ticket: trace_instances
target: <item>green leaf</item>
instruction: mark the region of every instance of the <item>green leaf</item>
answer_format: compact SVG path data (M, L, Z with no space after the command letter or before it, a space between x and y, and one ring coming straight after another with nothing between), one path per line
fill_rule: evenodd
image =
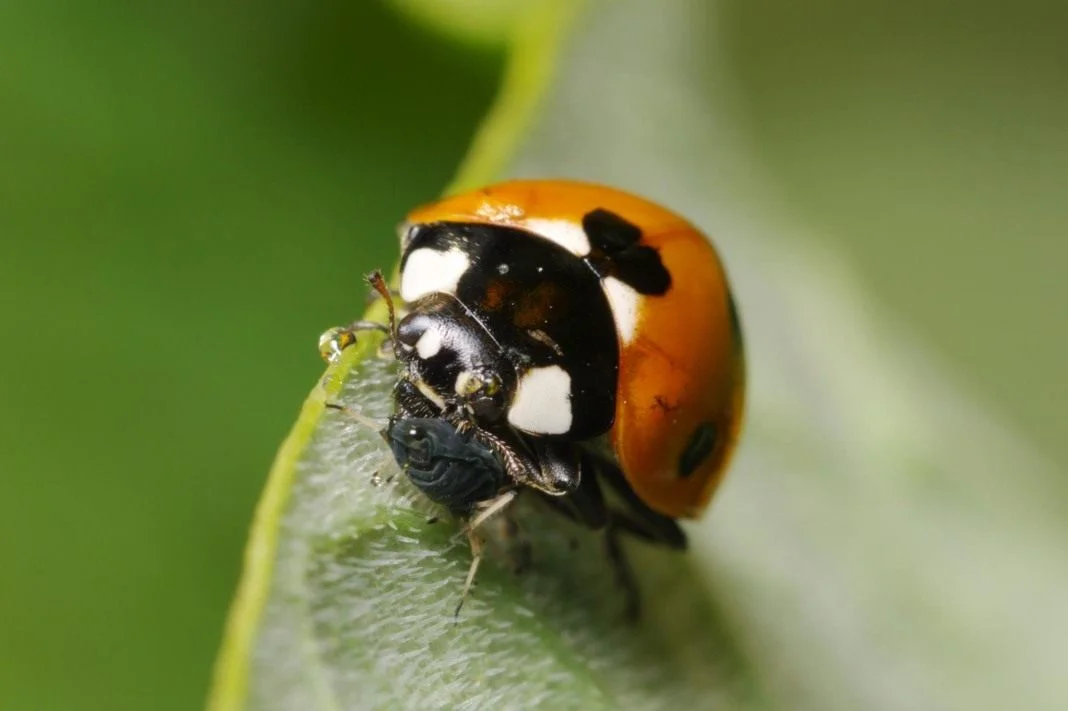
M847 266L800 230L754 171L751 148L733 120L712 5L702 0L606 0L590 7L563 50L560 75L530 135L518 144L551 70L571 5L564 0L536 5L518 33L503 90L452 189L466 188L504 175L585 177L635 190L672 206L714 234L732 272L751 355L751 407L741 452L709 516L688 528L693 548L686 556L633 545L647 609L640 627L620 623L621 601L595 536L531 507L520 519L536 553L531 571L518 577L509 572L507 551L493 551L458 622L452 616L470 557L452 522L427 523L431 509L401 481L377 436L322 404L335 398L376 418L388 412L389 366L372 357L373 341L351 349L312 392L273 469L251 533L244 575L217 665L212 709L490 708L1056 709L1068 704L1063 660L1068 618L1068 561L1063 554L1066 526L1050 465L983 410L868 300Z
M493 46L507 42L518 20L524 19L524 6L530 4L529 0L388 0L398 9L416 21L443 33L469 43Z

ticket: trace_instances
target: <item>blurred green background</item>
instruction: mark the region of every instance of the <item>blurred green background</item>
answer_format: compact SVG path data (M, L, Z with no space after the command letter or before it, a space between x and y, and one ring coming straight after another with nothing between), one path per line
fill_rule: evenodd
M69 1L0 4L0 298L4 311L0 446L0 709L188 709L201 707L253 507L277 447L323 367L315 347L320 331L361 314L366 294L360 275L395 258L394 228L410 205L433 198L448 180L493 92L501 59L498 52L464 50L412 25L379 3L334 1L160 5L117 1L87 3Z
M410 205L433 197L447 182L493 92L503 56L490 46L447 41L379 2L330 0L167 6L110 0L95 4L54 0L0 5L0 297L5 335L0 370L0 709L189 709L201 705L256 497L276 448L321 369L314 342L321 329L359 315L365 298L359 275L394 258L393 227ZM973 2L965 16L950 3L867 6L828 1L738 0L722 4L736 100L757 151L753 167L768 172L804 222L852 261L889 314L928 342L970 388L1051 452L1063 469L1068 457L1063 408L1068 392L1063 363L1068 338L1065 225L1068 219L1068 46L1062 39L1068 11L1052 3Z

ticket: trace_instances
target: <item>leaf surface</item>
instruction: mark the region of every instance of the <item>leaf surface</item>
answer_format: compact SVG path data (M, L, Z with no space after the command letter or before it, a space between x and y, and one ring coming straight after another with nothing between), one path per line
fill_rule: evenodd
M986 413L869 302L846 266L795 225L753 167L752 152L733 117L718 52L716 4L697 1L604 0L587 9L561 52L560 74L526 139L519 141L550 71L569 5L545 3L518 34L507 82L454 188L463 189L504 175L585 178L629 188L677 209L715 236L733 277L750 351L751 404L742 450L708 517L688 527L693 550L685 556L633 545L647 609L638 628L620 624L621 601L596 536L529 506L520 519L535 551L533 568L521 577L509 572L507 550L492 553L457 624L452 615L470 556L453 522L427 523L432 510L408 489L378 437L322 403L337 399L375 418L387 414L391 366L372 357L373 342L351 350L313 391L270 477L251 537L245 575L218 664L213 709L489 708L976 709L1056 709L1068 703L1063 659L1068 619L1068 568L1062 500L1047 462Z

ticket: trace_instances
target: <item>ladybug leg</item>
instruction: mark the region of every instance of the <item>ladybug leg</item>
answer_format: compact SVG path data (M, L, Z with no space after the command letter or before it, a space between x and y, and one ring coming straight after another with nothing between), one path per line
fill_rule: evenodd
M650 542L681 550L687 547L685 534L674 519L654 511L637 497L616 465L606 460L584 452L582 456L582 477L578 487L570 496L558 498L546 496L546 500L558 511L575 521L597 530L607 527L613 527ZM618 500L612 503L623 504L623 510L607 505L598 482L601 478L608 484Z
M578 491L567 499L573 512L571 517L596 529L604 528L606 552L626 597L625 614L629 620L636 621L640 613L640 589L621 543L623 534L675 549L684 549L687 545L685 535L675 520L651 509L635 494L617 466L608 460L588 454L583 454L584 476ZM607 505L598 484L602 479L615 495L612 506ZM559 510L567 513L567 507L557 506Z
M598 481L600 467L592 455L582 454L584 475L578 488L572 495L565 497L544 497L545 501L555 510L574 521L595 530L605 530L605 550L618 584L623 590L625 599L624 616L628 621L637 621L640 611L640 591L635 577L620 542L620 533L631 531L632 522L624 515L609 508L605 500ZM636 526L637 530L644 535L644 528Z
M509 506L514 500L517 495L517 490L509 490L492 499L480 505L480 510L468 523L465 527L465 531L469 534L481 526L488 520Z
M538 462L538 481L535 487L557 495L572 494L579 489L582 481L582 456L580 451L573 443L560 443L534 439L534 453Z
M617 466L604 460L598 468L599 473L617 496L625 509L621 511L612 511L612 525L638 538L674 549L683 550L687 547L686 537L676 520L653 510L636 495Z
M609 513L609 520L606 532L606 546L608 555L616 570L617 578L627 594L626 616L633 621L637 619L640 612L640 597L636 580L621 545L620 536L624 533L649 542L678 550L686 549L687 545L685 534L674 519L652 510L635 494L617 467L609 462L603 462L599 472L617 495L625 510L612 509Z
M629 622L635 622L640 618L641 596L638 584L626 555L620 543L619 534L622 529L614 519L605 530L605 545L607 555L615 573L617 583L623 590L625 599L624 616Z
M415 417L428 418L440 416L440 412L418 389L410 380L400 379L394 387L393 396L397 409L397 415L405 417Z
M554 510L575 522L594 530L601 530L608 524L609 515L590 455L583 453L580 457L579 481L576 489L566 496L544 496L543 500Z
M578 508L572 505L577 494L563 499L545 497L545 501L557 512L578 523L586 525L595 530L605 530L605 551L614 573L618 585L622 588L625 600L624 607L624 617L630 621L636 621L640 613L640 590L620 541L620 533L627 530L627 524L614 512L610 511L601 498L599 510L592 519L582 517Z
M581 464L579 451L573 444L544 441L534 438L526 438L509 428L496 429L491 431L479 428L478 436L501 456L510 477L517 485L531 488L551 496L562 496L574 493L581 483Z
M605 551L614 572L617 584L622 588L624 599L624 618L634 623L639 618L641 597L640 590L635 576L620 542L619 534L626 529L626 519L608 506L600 487L600 462L586 452L583 457L585 477L580 488L582 494L572 497L573 503L582 515L582 520L596 530L605 529Z

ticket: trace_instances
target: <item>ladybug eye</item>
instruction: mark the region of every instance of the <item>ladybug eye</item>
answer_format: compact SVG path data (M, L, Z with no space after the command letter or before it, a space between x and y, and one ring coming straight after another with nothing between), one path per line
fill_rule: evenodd
M503 386L500 377L494 373L479 373L468 371L464 371L457 377L455 385L455 392L462 397L469 398L474 396L493 397L499 393Z
M486 369L478 371L463 371L457 376L454 386L454 390L468 410L479 421L483 423L490 423L498 421L504 415L504 397L505 387L499 374L493 370Z

